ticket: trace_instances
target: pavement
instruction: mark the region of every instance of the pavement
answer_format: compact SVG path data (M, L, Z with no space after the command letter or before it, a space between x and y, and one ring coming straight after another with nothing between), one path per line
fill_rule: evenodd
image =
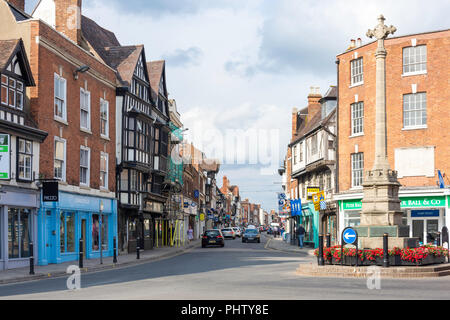
M80 271L83 273L88 273L140 264L163 259L170 258L185 252L195 247L200 247L201 243L201 239L197 239L180 247L170 247L156 248L152 250L144 251L140 252L140 260L137 259L137 254L126 254L117 256L117 263L113 263L113 257L103 257L103 264L100 264L100 259L85 259L83 262L83 267ZM35 266L35 275L29 275L30 267L12 269L8 270L0 271L0 285L7 284L39 280L59 277L68 275L67 270L69 266L73 265L78 266L78 260L60 264L52 264L45 266Z
M314 256L314 249L313 249L309 247L305 247L302 249L296 245L292 245L288 242L284 241L281 237L274 238L272 235L262 234L267 240L266 249L278 250L278 251L294 253L302 253L303 255L307 255Z

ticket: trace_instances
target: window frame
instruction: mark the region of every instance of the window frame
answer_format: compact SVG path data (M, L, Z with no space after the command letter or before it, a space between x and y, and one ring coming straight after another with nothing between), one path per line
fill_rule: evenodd
M360 85L364 84L364 62L363 57L359 57L350 61L350 81L351 87ZM354 81L357 77L361 77L361 81ZM361 73L356 73L356 72L359 68L361 69ZM355 64L360 61L360 64L356 65L353 64Z
M426 44L422 44L424 45L410 46L402 48L402 75L405 76L413 75L426 74L428 65L427 66L428 56L428 49ZM420 49L425 48L425 61L422 61L411 63L406 64L405 62L406 54L405 56L406 51L413 51L413 54L409 53L408 54L407 56L410 60L413 56L414 58L421 57L423 56L420 51L418 56L417 54L417 50L422 50ZM417 69L417 66L423 66L424 64L424 69L411 71L406 71L406 68L414 66L414 69Z
M58 137L55 136L54 143L54 165L53 174L55 179L61 179L62 182L65 182L66 180L67 157L67 143L65 139ZM63 143L63 148L64 158L63 160L59 159L56 159L56 142ZM56 177L55 172L55 161L62 161L61 177Z
M418 92L416 93L403 94L403 104L402 108L403 124L403 130L420 129L427 128L428 119L427 106L427 92ZM425 118L425 123L416 124L412 125L413 124L406 125L407 114L415 114L419 112L421 116L418 118L414 116L414 120L420 119L421 121ZM405 110L406 104L405 97L414 97L414 106L409 100L409 108L415 107L420 101L420 103L424 102L425 106L419 105L420 109L409 110L407 111ZM422 95L426 98L418 100L417 97L421 96ZM410 124L411 122L411 118L408 118Z
M364 153L362 152L357 152L359 153L355 153L351 154L351 162L350 160L351 168L351 178L352 188L361 188L362 186L363 181L364 177ZM356 162L357 163L362 164L360 167L356 168L355 167ZM355 178L359 179L359 184L355 184ZM359 159L355 159L356 155L361 157ZM359 173L360 171L360 174L356 177L355 177L355 173Z
M363 103L362 101L351 104L351 111L350 109L351 117L351 136L357 136L364 135L364 102ZM355 118L355 113L360 113L360 117ZM360 131L356 132L355 133L355 129L360 127ZM360 121L356 127L355 122L355 121ZM360 110L355 110L356 107L360 107Z
M82 130L91 131L91 92L83 88L80 88L80 129ZM87 114L87 127L83 127L82 122L82 115L83 111L88 113ZM86 111L83 105L84 98L83 100L83 95L85 95L88 97L87 105L87 109Z
M90 166L91 155L91 151L89 147L84 146L80 146L80 186L89 187L90 185L90 170L91 164ZM81 152L87 152L87 167L83 167L81 161ZM86 169L86 183L83 183L81 177L82 172L82 168Z
M100 133L101 137L109 139L109 101L106 100L102 98L100 98ZM106 111L106 119L103 119L102 114L103 114L102 110L105 105ZM103 122L106 122L105 127L106 132L104 133L102 132L103 126Z
M53 110L55 120L60 121L67 122L67 80L61 76L56 73L54 73L54 112ZM61 89L61 84L63 84L64 92L63 98L62 96L57 96L56 93L56 81L58 81L60 86L59 88ZM62 117L56 114L56 100L62 101Z
M109 188L108 174L109 170L109 154L104 152L100 152L100 188L103 189L108 190ZM106 165L105 171L102 171L102 158L105 157ZM101 184L102 178L102 174L105 173L104 185Z
M17 145L17 155L16 168L16 172L17 180L20 181L25 181L29 182L33 180L33 141L17 137L16 143ZM30 176L29 178L25 177L20 177L20 156L23 155L30 158ZM25 151L20 151L20 143L22 140L25 144ZM26 144L30 142L30 153L26 153ZM26 172L26 167L24 163L24 172Z

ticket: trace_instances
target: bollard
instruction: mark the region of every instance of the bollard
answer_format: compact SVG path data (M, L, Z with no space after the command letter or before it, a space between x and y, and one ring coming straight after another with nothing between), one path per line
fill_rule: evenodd
M437 246L441 246L441 232L437 232L436 238Z
M113 240L113 263L117 263L117 249L116 242L116 238L114 235Z
M329 232L326 236L327 247L330 248L331 246L331 235Z
M319 234L319 252L318 263L321 267L322 266L324 265L323 250L323 243L324 237L322 233L320 236Z
M137 237L137 243L136 247L137 257L138 261L140 258L140 239L141 238Z
M388 246L388 238L389 236L386 232L383 236L383 266L384 268L388 268L389 267L389 263Z
M83 267L83 239L80 239L79 242L79 268L82 269Z
M30 275L35 275L34 268L34 247L33 242L30 242L29 246L30 254Z

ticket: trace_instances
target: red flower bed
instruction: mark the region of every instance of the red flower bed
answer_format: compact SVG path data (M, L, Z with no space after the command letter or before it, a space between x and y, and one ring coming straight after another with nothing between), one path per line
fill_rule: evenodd
M430 245L426 245L416 248L407 248L403 249L397 248L388 251L388 256L400 256L401 260L415 263L424 259L428 256L440 257L448 255L448 250L442 247L438 247ZM381 258L384 256L384 249L376 248L378 249L372 249L358 250L358 258L362 261L365 259L369 261L376 261L376 257ZM332 260L333 257L339 263L341 259L341 246L337 245L329 248L324 248L323 253L323 258L326 260ZM356 257L356 249L344 247L343 252L344 257ZM316 249L314 253L317 258L319 255L319 249Z

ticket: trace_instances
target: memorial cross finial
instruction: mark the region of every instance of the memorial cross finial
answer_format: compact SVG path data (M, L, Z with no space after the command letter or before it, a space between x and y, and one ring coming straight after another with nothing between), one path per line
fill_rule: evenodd
M382 40L386 39L391 33L392 35L398 30L393 26L392 25L389 27L384 24L385 19L383 15L380 15L378 18L379 24L372 30L369 29L366 35L370 38L374 37L378 40Z

